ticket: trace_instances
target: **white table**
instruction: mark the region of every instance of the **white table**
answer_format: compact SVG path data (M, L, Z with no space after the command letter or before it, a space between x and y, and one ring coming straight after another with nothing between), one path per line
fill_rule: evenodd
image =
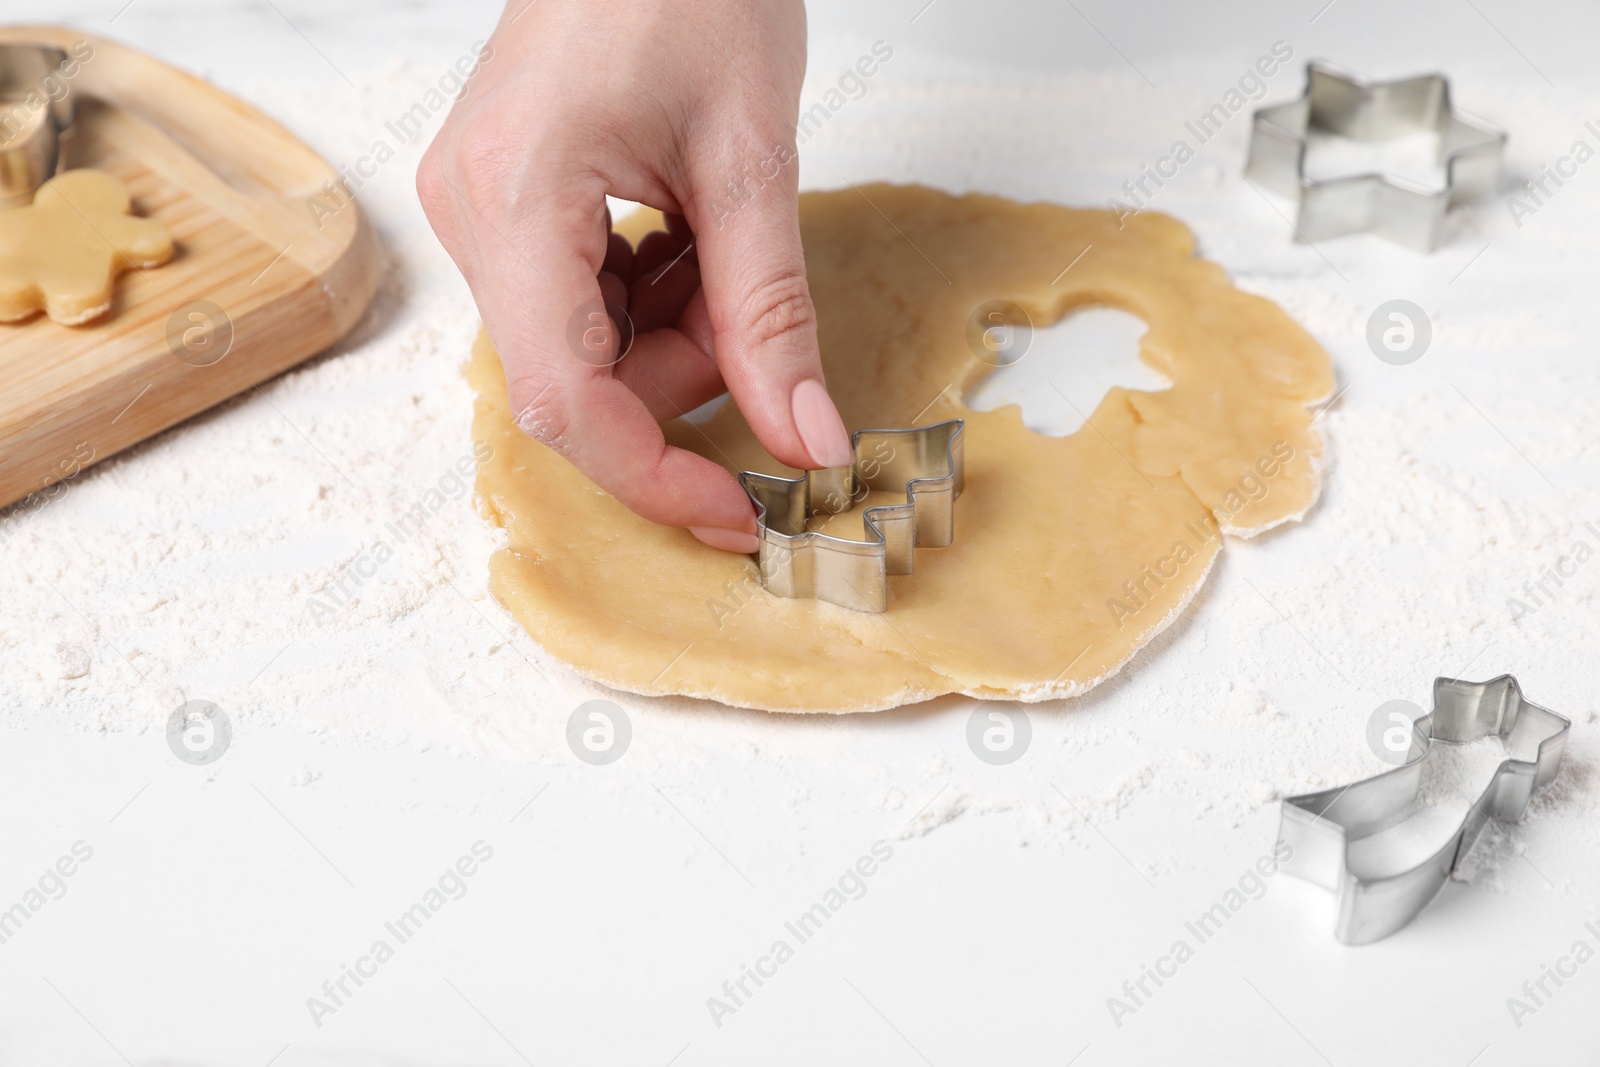
M1598 162L1518 229L1501 202L1464 212L1443 250L1424 258L1368 238L1294 246L1281 217L1238 178L1249 118L1238 115L1152 206L1183 217L1241 285L1274 297L1325 343L1349 392L1322 422L1330 438L1326 497L1305 523L1229 549L1190 611L1116 679L1079 701L1029 708L1033 747L1010 767L982 764L965 746L969 699L846 719L791 718L611 695L554 670L482 589L492 538L461 498L348 614L307 634L304 599L468 448L469 394L458 373L475 315L410 194L419 137L362 192L397 264L371 320L336 355L87 474L0 543L0 572L29 612L0 602L0 910L12 905L81 840L93 853L0 949L0 1064L734 1064L1518 1063L1596 1048L1598 964L1585 964L1517 1027L1506 1002L1596 930L1595 657L1600 564L1579 571L1551 604L1513 626L1504 602L1600 517L1594 433ZM1300 60L1320 55L1374 75L1446 68L1463 104L1511 128L1510 170L1537 174L1593 119L1595 14L1575 5L1247 5L886 3L868 17L835 0L813 6L811 99L874 39L893 42L897 58L805 150L805 187L881 178L1100 205L1277 39L1293 42L1297 66L1272 81L1271 100L1297 90ZM1373 947L1339 947L1325 893L1276 876L1203 945L1186 929L1272 848L1279 793L1375 771L1362 734L1370 710L1395 696L1425 702L1435 673L1516 671L1532 697L1576 720L1562 781L1506 843L1488 830L1471 884L1452 884L1410 929ZM28 14L123 37L259 102L335 161L352 160L492 23L491 3L246 2L39 0ZM1434 318L1434 350L1409 368L1380 364L1362 339L1368 312L1394 296L1418 301ZM175 760L161 732L172 707L201 696L229 711L233 748L209 769ZM567 715L594 696L625 707L634 742L617 764L591 768L566 749ZM387 928L481 840L493 852L404 944ZM882 840L892 853L804 944L788 928ZM1118 1019L1107 1003L1157 963L1172 976ZM707 1002L756 965L772 975L717 1020ZM346 964L368 975L332 997ZM1042 337L1036 363L1072 345ZM1184 938L1193 958L1161 963ZM763 963L779 938L794 956ZM380 938L394 957L363 962Z

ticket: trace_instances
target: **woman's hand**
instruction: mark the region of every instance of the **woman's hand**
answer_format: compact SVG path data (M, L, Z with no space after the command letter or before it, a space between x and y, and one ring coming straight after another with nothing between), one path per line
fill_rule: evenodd
M493 50L425 156L417 177L422 203L442 243L465 275L504 365L511 404L521 429L555 449L629 508L656 522L684 527L714 547L748 553L756 548L753 506L730 472L704 457L667 445L659 424L727 391L770 454L795 468L842 466L852 462L849 437L825 389L798 227L794 120L805 62L805 14L801 0L512 0L490 43ZM646 237L636 252L610 230L606 194L660 208L669 215L669 233Z

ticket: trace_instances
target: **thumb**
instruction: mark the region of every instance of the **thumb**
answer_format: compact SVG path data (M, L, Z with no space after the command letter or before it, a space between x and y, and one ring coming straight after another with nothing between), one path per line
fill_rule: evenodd
M816 313L809 292L799 230L796 156L791 139L764 153L755 153L757 162L734 163L723 153L693 174L697 192L694 228L707 311L713 331L715 360L733 399L763 446L778 461L799 468L846 466L854 462L849 436L825 385L818 346Z

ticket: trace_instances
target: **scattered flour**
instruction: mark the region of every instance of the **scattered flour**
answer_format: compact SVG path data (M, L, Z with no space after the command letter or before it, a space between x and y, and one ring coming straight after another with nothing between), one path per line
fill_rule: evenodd
M1426 701L1434 675L1517 673L1531 697L1577 720L1560 782L1537 800L1523 833L1597 844L1593 730L1599 632L1600 563L1587 564L1515 621L1508 602L1582 541L1600 548L1600 440L1592 431L1594 302L1572 296L1591 281L1600 174L1585 174L1519 230L1498 200L1457 211L1446 248L1425 258L1365 236L1313 248L1291 242L1284 219L1238 178L1248 121L1236 118L1152 203L1192 224L1203 248L1246 286L1281 303L1332 351L1342 392L1318 419L1328 441L1325 496L1305 521L1232 546L1187 613L1117 676L1081 699L1032 707L1033 751L1009 768L980 765L962 741L969 702L946 700L861 721L804 722L679 700L644 701L603 692L555 666L485 593L486 564L498 538L479 517L456 465L471 456L471 395L460 372L477 325L473 302L415 207L411 178L421 144L408 145L359 194L389 250L388 274L371 315L337 350L76 477L49 500L0 513L0 723L11 730L152 731L182 699L213 699L243 727L269 724L373 746L445 747L479 756L567 767L564 720L578 702L603 695L628 707L636 735L629 773L672 772L709 802L716 787L695 771L727 760L767 769L794 791L838 788L838 802L896 814L914 837L974 816L1008 813L1023 845L1043 839L1091 847L1106 827L1163 805L1226 833L1261 833L1282 795L1343 782L1381 769L1363 742L1367 715L1388 698ZM836 116L808 145L802 184L823 188L870 176L1099 205L1182 132L1182 119L1216 95L1174 73L1147 92L1125 71L1012 82L974 76L946 85L897 73ZM399 67L363 81L358 101L277 83L252 94L336 162L357 157L437 72ZM1527 83L1476 81L1468 94L1514 127L1510 168L1525 173L1581 124ZM1370 309L1395 296L1421 303L1436 327L1431 351L1408 368L1379 363L1363 340ZM381 538L395 555L325 618L307 606ZM434 489L447 501L403 538L386 527ZM1489 830L1473 863L1506 866ZM1273 100L1296 90L1297 72L1274 83ZM1153 857L1144 870L1173 870L1171 857Z

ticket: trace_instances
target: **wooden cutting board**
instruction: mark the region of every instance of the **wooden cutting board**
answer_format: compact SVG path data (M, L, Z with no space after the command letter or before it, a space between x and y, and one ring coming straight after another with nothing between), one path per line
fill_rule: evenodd
M128 47L64 27L0 27L0 41L48 44L67 50L86 41L94 50L70 81L78 106L77 127L64 144L61 170L89 167L116 174L131 190L134 214L159 220L172 232L177 250L168 265L119 277L110 314L88 326L62 327L42 315L20 325L0 325L0 507L21 499L325 350L352 329L369 304L381 277L381 249L357 205L341 194L341 175L275 121L212 86Z

